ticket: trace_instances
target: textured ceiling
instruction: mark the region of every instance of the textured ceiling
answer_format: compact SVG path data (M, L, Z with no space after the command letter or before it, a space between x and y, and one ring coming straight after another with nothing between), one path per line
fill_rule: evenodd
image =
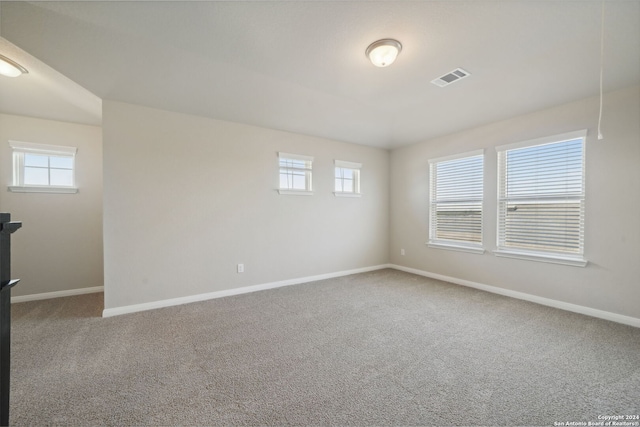
M599 73L601 1L435 1L413 2L330 1L130 2L48 2L1 2L1 36L102 99L107 99L380 147L392 148L597 94ZM605 91L640 84L640 1L608 1L605 9ZM404 48L393 66L378 69L369 63L363 52L370 43L381 38L397 38ZM459 66L473 74L469 77L442 89L429 82ZM1 111L8 112L7 102L0 102ZM71 121L88 122L81 114ZM27 84L35 72L19 83ZM3 81L0 88L4 92L8 83Z

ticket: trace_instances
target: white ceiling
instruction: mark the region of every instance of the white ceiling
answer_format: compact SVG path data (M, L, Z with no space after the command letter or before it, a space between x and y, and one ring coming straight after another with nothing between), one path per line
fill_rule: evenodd
M0 43L0 53L13 43L45 68L54 69L101 98L379 147L392 148L598 94L599 86L601 1L470 1L279 1L179 2L157 1L127 2L1 2L0 34L11 43ZM640 84L640 1L606 1L604 82L606 91ZM395 64L387 68L375 68L363 54L368 45L379 38L396 38L404 47ZM1 78L1 112L25 114L11 109L21 91L41 91L40 86L28 87L40 74L35 72L18 79ZM67 121L95 123L95 111L67 100ZM429 82L459 66L473 75L442 89ZM41 110L29 115L47 116ZM93 105L89 95L84 104Z
M0 76L0 112L48 119L81 123L85 124L100 125L102 116L102 104L101 99L23 50L0 37L0 54L12 59L28 69L30 73L20 78L11 78Z

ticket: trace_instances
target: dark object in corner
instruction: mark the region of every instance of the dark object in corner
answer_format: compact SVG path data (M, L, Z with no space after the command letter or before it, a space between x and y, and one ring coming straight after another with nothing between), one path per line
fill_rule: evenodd
M22 222L11 222L11 217L9 213L0 213L0 425L5 426L9 426L9 413L10 371L11 316L11 288L17 284L19 280L11 280L10 264L11 260L10 254L11 250L11 244L10 235L22 226Z

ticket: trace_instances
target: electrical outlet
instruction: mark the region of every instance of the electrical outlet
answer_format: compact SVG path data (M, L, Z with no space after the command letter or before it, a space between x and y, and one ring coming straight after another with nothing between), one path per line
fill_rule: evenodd
M403 256L405 256L405 250L403 247L400 251L400 255Z
M243 273L244 271L244 264L237 264L237 272L239 273Z

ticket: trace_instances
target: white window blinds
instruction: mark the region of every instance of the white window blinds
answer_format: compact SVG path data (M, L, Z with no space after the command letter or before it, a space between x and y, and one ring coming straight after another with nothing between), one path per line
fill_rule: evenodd
M430 160L430 229L429 244L434 246L441 245L463 246L481 248L482 242L483 169L484 157L482 150L460 155Z
M586 131L580 131L537 140L497 147L498 155L498 195L499 199L498 214L498 251L516 251L544 255L556 255L582 258L584 247L584 202L585 198L584 177L584 155Z

